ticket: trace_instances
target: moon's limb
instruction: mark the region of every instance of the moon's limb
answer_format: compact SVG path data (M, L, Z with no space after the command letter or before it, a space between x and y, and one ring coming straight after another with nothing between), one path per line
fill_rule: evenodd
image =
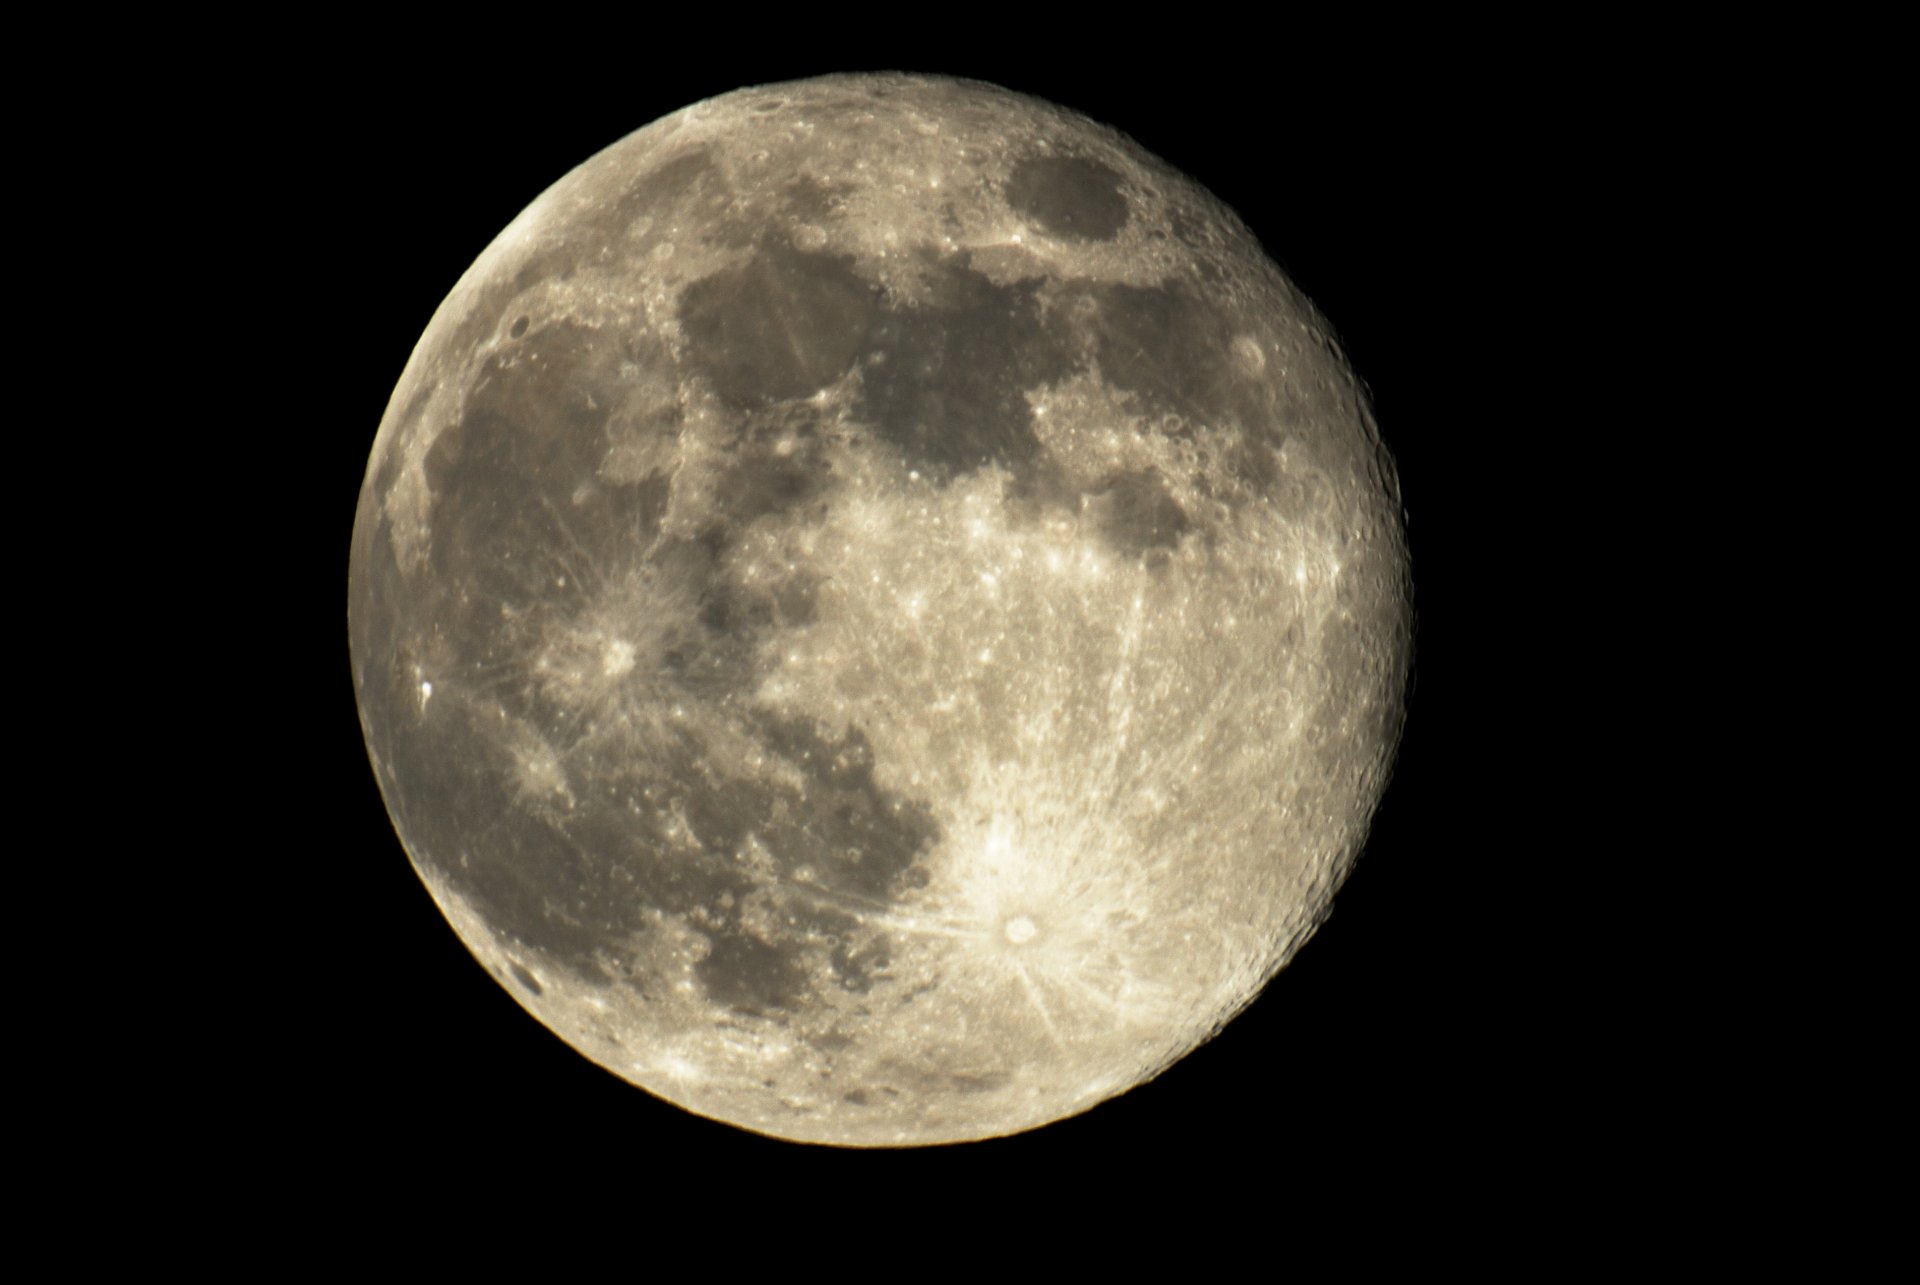
M1010 1133L1076 1112L1153 1075L1228 1021L1311 932L1356 854L1397 739L1408 647L1406 567L1391 463L1326 328L1228 211L1118 135L1035 101L969 82L868 75L749 90L686 109L606 149L531 205L463 277L416 348L377 437L356 523L350 617L363 723L385 798L415 866L463 938L530 1010L601 1065L691 1110L782 1137L862 1146L934 1142Z

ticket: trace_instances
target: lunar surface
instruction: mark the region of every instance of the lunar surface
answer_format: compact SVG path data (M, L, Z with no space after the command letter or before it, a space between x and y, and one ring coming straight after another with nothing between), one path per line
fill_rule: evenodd
M917 1145L1009 1134L1077 1113L1149 1079L1206 1040L1254 997L1319 924L1360 847L1399 736L1409 652L1409 585L1396 480L1359 385L1319 317L1227 208L1123 136L1061 109L980 83L859 75L752 89L701 103L639 130L560 179L497 238L445 299L404 370L372 450L353 535L349 613L352 662L370 756L397 831L425 884L469 948L527 1010L594 1062L691 1112L782 1139L855 1146Z

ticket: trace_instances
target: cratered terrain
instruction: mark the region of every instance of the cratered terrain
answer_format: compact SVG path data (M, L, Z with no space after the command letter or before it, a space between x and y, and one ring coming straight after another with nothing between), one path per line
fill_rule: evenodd
M1323 321L1227 208L1124 137L1064 110L976 82L874 74L783 84L713 98L640 129L560 179L489 246L436 313L400 379L372 450L353 535L349 612L353 671L368 749L393 822L422 879L467 946L530 1013L599 1065L695 1113L787 1139L865 1147L1002 1136L1080 1112L1155 1075L1221 1029L1312 934L1357 855L1399 739L1409 655L1409 583L1397 481L1359 385Z

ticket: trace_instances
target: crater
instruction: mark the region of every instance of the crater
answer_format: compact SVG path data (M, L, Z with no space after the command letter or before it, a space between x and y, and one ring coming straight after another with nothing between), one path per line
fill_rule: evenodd
M887 938L881 936L855 949L845 944L837 946L832 952L830 964L838 982L844 989L857 994L866 994L883 974L890 962L890 946Z

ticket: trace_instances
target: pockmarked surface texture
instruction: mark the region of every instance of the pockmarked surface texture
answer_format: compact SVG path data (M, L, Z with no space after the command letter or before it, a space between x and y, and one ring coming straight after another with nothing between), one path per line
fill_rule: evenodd
M859 75L746 90L688 108L630 135L561 179L498 237L441 306L404 371L374 445L353 532L351 654L370 755L398 833L425 883L471 950L532 1014L601 1066L693 1112L782 1138L849 1145L914 1145L1008 1134L1076 1113L1151 1077L1205 1040L1255 996L1318 924L1359 849L1399 736L1409 647L1409 593L1397 484L1358 385L1318 316L1223 205L1118 134L1057 108L976 82Z

